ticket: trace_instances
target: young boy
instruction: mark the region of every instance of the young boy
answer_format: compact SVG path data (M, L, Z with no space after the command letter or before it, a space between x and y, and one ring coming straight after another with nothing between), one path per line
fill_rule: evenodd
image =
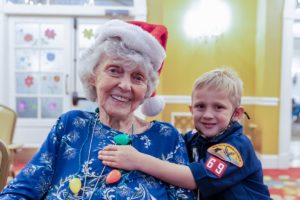
M224 200L241 199L245 200L250 199L262 200L271 199L267 186L263 182L263 177L262 166L256 155L251 142L243 133L243 129L238 120L244 115L244 109L241 105L241 100L243 83L236 73L230 69L216 69L204 74L197 79L193 87L192 96L192 102L189 108L192 114L196 132L192 131L184 135L191 162L188 166L170 163L139 152L130 146L107 146L104 150L99 152L99 158L102 159L104 164L113 167L129 170L139 170L149 174L171 184L190 189L198 189L198 196L202 200L215 200L220 199Z

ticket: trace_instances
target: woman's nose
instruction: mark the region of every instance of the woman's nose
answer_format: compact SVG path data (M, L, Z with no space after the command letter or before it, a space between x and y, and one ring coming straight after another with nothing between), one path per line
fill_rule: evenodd
M120 78L119 87L123 89L124 90L130 90L131 88L131 81L130 77L126 76L122 76L124 77Z

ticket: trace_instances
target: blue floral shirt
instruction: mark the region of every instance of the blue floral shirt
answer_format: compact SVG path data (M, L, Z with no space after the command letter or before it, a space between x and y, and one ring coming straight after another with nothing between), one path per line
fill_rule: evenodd
M18 175L0 194L0 199L67 199L103 199L107 200L112 199L127 200L139 199L137 200L150 199L196 199L191 191L176 187L166 183L139 171L129 171L121 170L122 174L122 178L119 182L112 184L106 184L105 179L112 168L104 166L98 158L98 151L110 144L115 144L113 137L121 133L108 127L100 122L95 113L76 111L70 111L60 117L51 130L46 140L37 153ZM187 164L188 159L183 139L175 128L166 122L153 121L150 128L144 132L133 136L131 145L135 147L139 151L170 162L183 164ZM69 187L69 182L74 178L78 178L81 182L81 189L77 194L73 194Z

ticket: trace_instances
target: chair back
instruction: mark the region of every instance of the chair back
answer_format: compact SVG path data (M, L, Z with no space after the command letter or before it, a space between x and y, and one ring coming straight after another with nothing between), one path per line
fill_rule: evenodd
M7 145L12 144L13 138L13 137L15 130L17 116L15 111L8 107L0 104L0 139L2 139Z
M0 191L4 188L7 183L7 179L9 171L10 164L9 153L7 148L4 142L0 139Z

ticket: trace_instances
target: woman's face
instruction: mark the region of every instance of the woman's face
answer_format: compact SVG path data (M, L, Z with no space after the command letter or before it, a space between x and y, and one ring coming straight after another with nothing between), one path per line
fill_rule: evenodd
M92 84L96 87L97 97L97 102L99 106L101 112L105 111L104 112L111 117L117 117L115 118L125 119L134 112L137 108L144 100L147 89L147 83L148 81L146 73L138 66L129 66L128 62L123 62L120 60L117 61L107 57L98 67L96 71L96 77Z

